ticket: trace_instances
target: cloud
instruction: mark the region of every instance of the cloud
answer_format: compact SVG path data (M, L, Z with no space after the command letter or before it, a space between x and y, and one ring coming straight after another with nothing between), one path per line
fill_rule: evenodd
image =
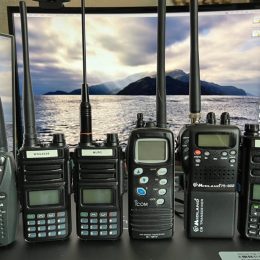
M88 80L90 85L123 78L136 73L152 72L156 71L157 27L157 17L139 17L131 15L92 15L87 17L87 62ZM252 15L218 15L214 14L201 16L199 20L200 34L200 45L201 79L215 82L219 84L240 86L256 93L260 81L259 74L260 60L255 58L260 51L260 42L251 38ZM33 80L36 86L36 93L43 93L52 89L70 90L81 85L82 73L82 61L80 16L75 15L67 16L58 15L44 18L29 17L30 53ZM166 43L166 67L168 71L177 68L189 72L189 15L185 16L168 17L166 29L167 38ZM16 29L18 48L18 62L20 68L22 64L20 30L19 25Z

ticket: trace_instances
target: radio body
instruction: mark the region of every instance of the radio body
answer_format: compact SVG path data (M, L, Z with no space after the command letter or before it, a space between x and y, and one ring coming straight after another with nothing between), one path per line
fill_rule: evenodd
M182 130L180 136L181 147L180 148L182 163L185 174L185 227L188 237L209 238L229 238L233 237L235 228L236 198L236 189L238 166L238 158L240 131L236 126L226 125L196 124L185 126Z
M151 127L145 128L138 128L132 131L128 141L127 152L127 162L129 181L129 185L128 189L129 195L129 234L131 238L140 239L157 239L172 238L174 230L174 137L171 130L163 128Z
M70 194L71 184L69 147L66 145L62 134L55 134L53 143L48 146L26 147L22 147L18 155L20 192L22 208L24 235L25 239L30 242L36 242L65 239L71 234L71 203ZM56 139L64 140L56 143Z
M238 225L238 230L241 235L246 238L255 239L260 239L260 144L259 125L246 125L244 137L243 135L242 140L241 150L240 167L240 180L241 190L239 196Z
M16 173L15 162L12 153L8 152L0 152L0 246L5 246L15 241L17 225L18 224L19 208L18 198L17 193L15 171Z
M93 143L92 146L88 146L79 144L75 151L74 187L75 189L76 214L77 218L77 234L81 239L92 240L116 240L121 236L123 227L123 197L124 187L123 183L124 179L123 174L123 152L118 142L117 135L113 134L108 134L108 138L114 136L115 138L113 142L99 143Z

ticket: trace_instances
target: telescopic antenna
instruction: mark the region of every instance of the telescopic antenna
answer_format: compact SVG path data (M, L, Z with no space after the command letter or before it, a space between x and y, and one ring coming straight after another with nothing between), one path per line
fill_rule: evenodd
M166 13L166 0L158 0L158 26L157 31L158 29L157 35L158 39L157 40L157 71L156 92L156 96L157 116L157 127L165 128L167 124L166 113L166 95L165 72L165 35Z
M81 95L80 116L80 124L81 128L80 133L80 143L83 144L91 144L92 142L92 124L91 107L89 97L89 88L87 82L87 72L86 51L86 39L85 18L85 0L81 0L82 16L82 44L83 66L83 82L81 90Z
M200 121L201 116L200 111L201 113L201 93L200 76L199 53L198 30L198 0L190 0L190 44L191 48L190 53L190 80L189 87L190 109L190 116L191 122L192 124L197 123Z
M6 133L5 125L4 116L2 105L1 98L0 99L0 152L7 152L8 150L7 138Z
M37 145L37 136L35 122L35 118L34 99L32 89L31 77L30 72L29 51L28 38L27 15L26 3L24 1L20 1L20 5L21 27L22 36L23 54L23 58L24 76L23 95L24 117L24 146L32 147Z

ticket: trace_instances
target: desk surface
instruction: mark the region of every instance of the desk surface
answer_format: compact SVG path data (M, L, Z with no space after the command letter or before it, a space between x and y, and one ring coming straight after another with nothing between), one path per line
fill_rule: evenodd
M70 239L63 241L42 243L30 244L25 242L23 238L21 220L18 228L17 241L11 246L4 248L0 248L0 259L3 260L49 260L53 259L58 260L104 259L123 260L155 260L159 259L166 260L220 260L219 251L260 251L260 241L253 241L241 239L237 233L233 240L225 239L187 239L184 232L183 225L183 219L177 216L175 218L175 233L172 240L154 241L131 240L128 235L128 231L125 226L123 234L120 240L116 241L80 241L77 237L75 232L76 228L74 214L73 215L73 229ZM75 210L73 202L72 211ZM126 221L123 223L127 226Z

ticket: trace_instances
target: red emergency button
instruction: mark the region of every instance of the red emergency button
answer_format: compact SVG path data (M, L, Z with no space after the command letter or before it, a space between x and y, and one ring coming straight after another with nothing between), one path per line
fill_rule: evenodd
M201 151L197 149L197 150L194 151L194 154L198 156L201 155Z

